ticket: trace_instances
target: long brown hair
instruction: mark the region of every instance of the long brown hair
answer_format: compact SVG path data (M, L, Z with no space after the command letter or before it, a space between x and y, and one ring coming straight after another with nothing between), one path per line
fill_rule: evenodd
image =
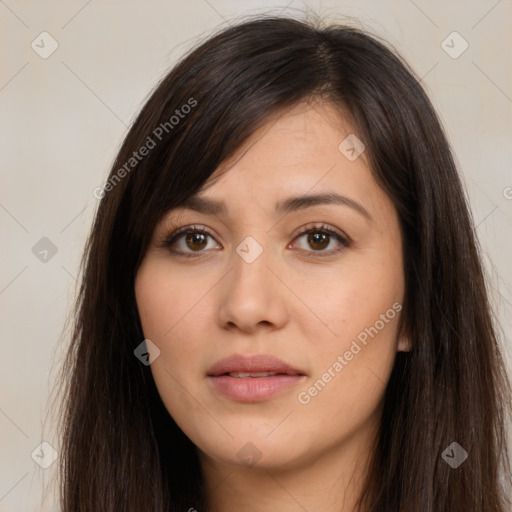
M134 351L144 338L134 297L134 279L158 219L199 190L212 174L269 116L306 98L319 97L338 106L341 115L348 116L358 136L364 142L374 178L391 198L399 214L404 243L405 294L402 327L410 339L412 351L398 354L386 392L380 435L359 507L366 512L507 512L506 485L511 485L506 429L511 402L511 386L503 362L489 304L474 228L460 179L444 131L418 79L404 61L384 43L362 31L346 26L263 15L221 30L186 55L156 87L127 134L106 183L98 196L102 196L82 261L83 276L76 307L72 338L63 373L61 496L62 512L208 510L196 448L176 425L160 399L149 368L134 357ZM469 454L467 460L454 470L442 454L455 441Z

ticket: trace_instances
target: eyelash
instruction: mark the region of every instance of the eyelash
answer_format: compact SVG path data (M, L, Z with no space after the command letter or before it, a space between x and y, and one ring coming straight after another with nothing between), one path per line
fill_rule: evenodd
M307 253L314 253L306 257L328 257L338 253L351 246L351 241L348 237L344 236L323 224L318 225L310 226L296 235L294 240L304 235L315 233L316 234L324 234L336 238L340 244L338 248L327 251L322 250L314 251L304 251ZM178 229L173 232L164 239L161 246L168 249L174 254L188 258L200 257L204 250L189 253L170 249L183 235L190 234L202 234L214 238L208 231L203 228L195 226L187 226Z

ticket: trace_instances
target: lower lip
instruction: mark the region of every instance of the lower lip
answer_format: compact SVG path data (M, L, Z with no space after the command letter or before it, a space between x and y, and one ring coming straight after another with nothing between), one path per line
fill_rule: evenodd
M209 376L208 379L211 385L221 394L235 401L248 402L257 402L266 400L277 394L289 389L303 381L306 377L303 375L278 375L266 377L256 377L242 378L232 377L228 375L220 376Z

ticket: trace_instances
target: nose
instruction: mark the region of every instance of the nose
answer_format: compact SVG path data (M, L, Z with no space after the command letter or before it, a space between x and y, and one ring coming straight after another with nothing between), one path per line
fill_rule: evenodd
M234 252L232 259L232 269L223 280L219 303L218 315L221 326L225 329L238 329L247 333L253 333L260 329L273 330L281 328L288 322L289 313L287 307L286 301L291 292L286 287L282 280L278 278L278 265L271 261L270 251L264 251L253 261L249 258L245 258Z

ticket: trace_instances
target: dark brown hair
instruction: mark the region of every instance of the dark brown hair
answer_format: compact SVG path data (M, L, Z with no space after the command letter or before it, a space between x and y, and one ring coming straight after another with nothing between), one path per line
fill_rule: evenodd
M223 29L188 53L159 83L131 127L116 158L100 202L82 261L83 274L76 306L74 330L63 374L61 497L63 512L91 512L208 510L196 448L177 426L161 402L149 368L134 357L134 350L144 338L135 301L134 280L158 219L200 189L217 167L237 150L270 116L305 99L319 98L337 105L364 144L374 178L392 200L398 212L404 241L405 300L401 327L411 340L412 352L398 353L386 393L380 434L360 504L363 512L506 512L510 467L506 431L511 402L511 388L497 341L474 230L464 193L443 129L418 79L403 60L375 37L352 27L263 16ZM442 452L455 441L469 453L468 459L455 470L442 459ZM142 146L150 147L145 156L130 161Z

